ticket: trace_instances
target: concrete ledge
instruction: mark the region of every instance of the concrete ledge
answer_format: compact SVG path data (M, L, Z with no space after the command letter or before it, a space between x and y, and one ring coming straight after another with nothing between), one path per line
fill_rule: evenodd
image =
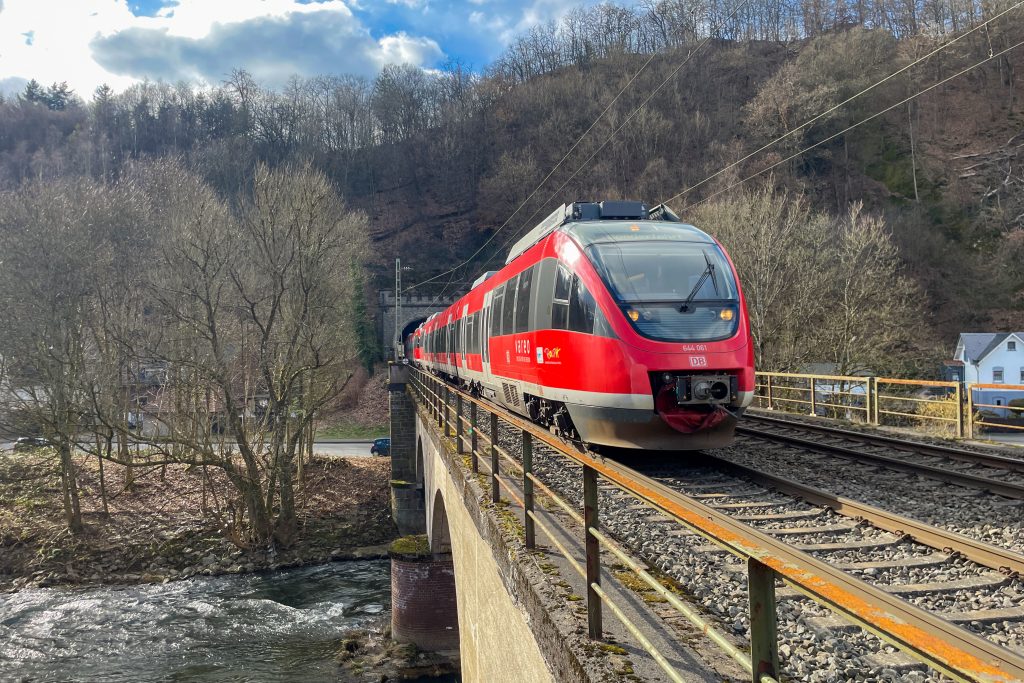
M490 500L490 493L479 484L449 443L443 440L421 413L416 416L425 424L418 426L420 434L430 439L445 465L451 481L461 493L461 501L473 522L479 535L489 546L507 592L522 611L554 680L560 683L596 683L607 680L611 670L586 664L577 655L585 652L584 643L592 648L592 643L575 629L575 618L561 602L545 598L537 588L547 586L549 579L540 569L531 563L523 561L527 552L522 542L506 534ZM566 627L560 627L555 619L555 615L565 615Z

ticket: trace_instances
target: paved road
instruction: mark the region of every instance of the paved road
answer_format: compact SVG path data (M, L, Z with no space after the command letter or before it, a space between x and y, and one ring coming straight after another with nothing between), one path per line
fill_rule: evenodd
M335 441L314 443L314 452L332 456L364 456L369 457L372 440L365 441L351 441L339 442ZM13 447L13 442L0 442L0 451L10 451Z

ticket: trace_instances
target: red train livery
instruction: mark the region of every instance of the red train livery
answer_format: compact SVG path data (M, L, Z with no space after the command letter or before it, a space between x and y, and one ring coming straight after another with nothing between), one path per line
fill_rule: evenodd
M736 420L751 402L754 390L753 348L745 302L731 260L716 239L677 218L666 206L650 208L639 202L606 202L563 205L514 246L503 269L480 276L468 293L443 312L430 317L406 341L414 363L565 436L592 445L664 450L683 450L724 446L732 442Z

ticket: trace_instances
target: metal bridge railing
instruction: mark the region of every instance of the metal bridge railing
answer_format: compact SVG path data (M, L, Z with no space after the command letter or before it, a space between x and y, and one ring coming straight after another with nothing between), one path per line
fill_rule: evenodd
M983 429L1000 429L1024 431L1024 426L1006 419L1024 417L1024 405L987 404L975 400L974 392L999 390L1024 394L1024 385L988 384L971 384L966 389L962 383L956 382L878 377L860 377L767 372L756 372L754 407L789 413L848 420L872 425L897 427L918 431L925 435L962 438L979 436ZM992 413L1006 413L1002 419Z
M595 459L571 448L540 427L453 388L433 376L412 369L412 392L425 416L437 425L446 439L453 439L456 454L468 457L470 470L478 474L482 465L490 476L490 500L498 505L505 497L523 509L525 547L535 549L538 529L587 583L588 636L596 640L603 638L603 608L609 609L673 682L684 680L601 586L600 555L602 548L610 552L671 606L702 631L750 674L753 683L775 683L779 675L776 599L776 584L779 580L928 665L961 681L1008 681L1024 679L1024 658L847 574L746 525L608 459ZM665 587L601 529L598 490L601 479L745 561L747 568L750 629L749 653L737 647L698 612ZM583 508L579 510L537 477L533 468L534 445L540 441L562 457L583 467ZM535 507L538 490L583 528L585 555L582 563L561 543ZM520 435L521 461L496 443L502 422ZM489 435L481 433L478 427L481 414L489 421Z
M1024 400L1015 405L998 403L993 404L975 401L975 393L996 391L1003 392L1024 392L1024 385L988 384L971 384L967 392L968 396L969 433L970 437L974 438L978 430L985 428L1002 430L1006 429L1018 433L1024 432L1024 425L1011 423L1005 418L1019 418L1024 417ZM998 413L1004 413L1001 420Z
M865 377L772 372L756 372L755 395L757 407L827 417L868 421L871 415L870 390L870 378Z

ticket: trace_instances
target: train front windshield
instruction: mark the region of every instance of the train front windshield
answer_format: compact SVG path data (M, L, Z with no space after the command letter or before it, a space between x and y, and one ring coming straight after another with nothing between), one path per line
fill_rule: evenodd
M727 338L735 334L739 317L737 288L730 265L716 244L670 241L639 241L635 242L593 244L586 251L625 315L637 331L645 337L661 341L684 342L711 341Z

